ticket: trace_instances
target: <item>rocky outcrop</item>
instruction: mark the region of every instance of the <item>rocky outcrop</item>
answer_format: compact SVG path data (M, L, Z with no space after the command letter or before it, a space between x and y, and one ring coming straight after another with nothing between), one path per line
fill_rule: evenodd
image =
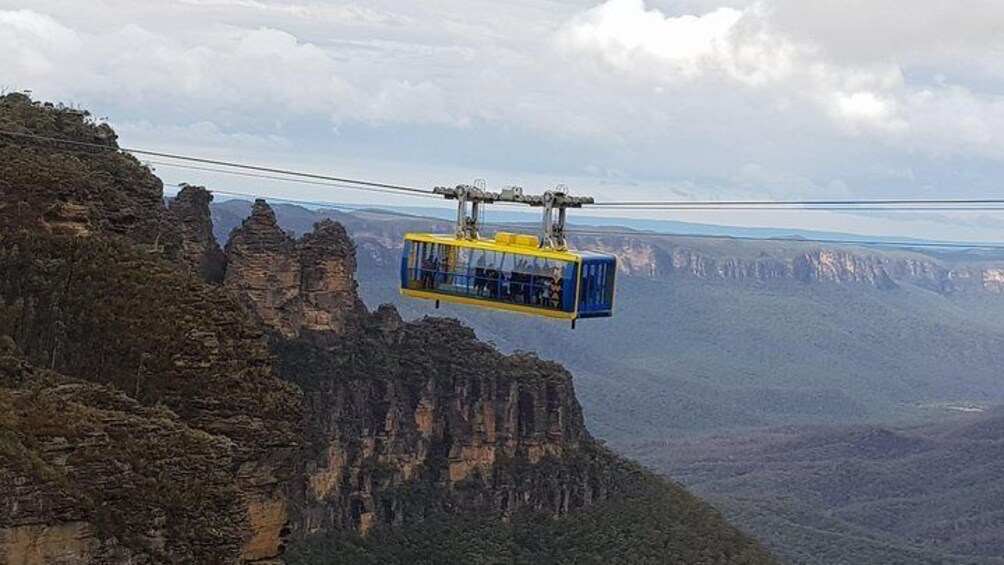
M484 507L500 516L521 509L545 510L557 515L603 496L585 473L575 480L553 476L550 484L518 480L513 470L517 465L536 466L547 460L556 461L590 441L567 371L528 355L504 356L476 341L473 332L452 320L430 320L404 325L391 307L382 307L356 334L323 344L324 335L280 345L281 372L298 383L316 408L310 422L315 458L306 466L307 482L300 526L302 535L344 530L366 532L376 525L415 523L434 513ZM423 490L434 492L432 501L414 496Z
M278 226L273 210L262 200L257 200L250 216L232 234L226 245L227 268L224 285L236 291L248 308L257 315L264 326L285 338L295 338L305 331L342 333L364 314L364 308L356 293L354 248L343 227L329 220L316 223L314 231L295 241Z
M246 494L235 485L232 474L232 452L226 438L209 435L185 425L177 415L164 408L146 408L124 394L104 386L33 369L18 358L0 355L0 455L0 562L13 564L46 563L97 563L232 562L243 544L248 526Z
M296 383L307 397L308 414L305 422L312 454L304 469L305 483L295 525L300 536L349 531L367 532L378 525L415 523L434 513L482 507L502 515L525 508L560 514L603 497L606 488L586 471L541 465L545 460L558 461L590 440L568 374L563 368L528 355L504 356L476 340L472 331L451 320L430 320L405 324L390 305L367 315L355 294L355 248L340 225L323 221L296 242L280 230L268 204L258 200L248 218L229 240L226 281L275 333L274 347L280 359L280 374ZM555 473L550 478L513 470L536 467ZM415 492L431 492L432 499L415 496Z
M87 113L33 102L23 94L13 93L0 97L0 124L2 129L68 140L71 144L0 135L0 224L6 230L76 236L105 235L110 234L123 235L141 243L176 250L177 242L162 201L163 183L132 156L119 152L115 134L108 126L95 124ZM72 142L84 142L95 146L72 145Z
M225 257L213 233L213 227L210 210L210 204L213 198L211 193L202 187L183 184L182 188L169 204L169 212L176 225L180 239L179 260L207 281L213 283L222 283L225 269Z
M177 267L125 241L23 235L12 238L0 237L0 270L8 274L0 280L0 335L9 334L33 364L44 365L78 379L116 387L142 406L161 406L175 414L181 424L227 448L221 469L244 517L238 537L240 552L234 551L231 561L241 554L248 561L271 558L281 554L289 495L299 451L301 396L296 388L275 376L271 358L261 334L229 293L178 271ZM123 488L116 466L131 465L130 459L108 458L103 479L109 489ZM180 468L176 480L200 482L200 469ZM143 449L159 449L157 437L150 437ZM139 448L123 440L122 450ZM174 520L188 519L165 510ZM60 408L51 405L52 414L60 414Z

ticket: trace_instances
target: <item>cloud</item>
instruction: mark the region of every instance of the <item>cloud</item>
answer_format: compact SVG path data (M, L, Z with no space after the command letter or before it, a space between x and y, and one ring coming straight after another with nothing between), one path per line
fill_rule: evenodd
M837 190L864 195L959 183L973 167L986 179L1004 173L1004 99L999 89L1004 73L1000 3L982 0L963 3L917 0L907 9L892 0L653 0L535 1L445 0L436 4L357 0L336 3L308 0L102 0L81 11L79 0L37 0L26 10L13 0L0 0L0 84L34 90L38 97L82 104L124 126L123 134L175 146L203 144L269 150L272 142L322 154L358 155L447 166L545 173L557 178L582 174L624 184L652 182L655 187L686 187L687 194L820 195ZM889 178L888 170L911 170L910 178Z
M759 95L775 117L794 121L812 117L829 122L835 132L856 140L866 136L888 145L933 157L970 152L992 159L1004 159L1004 131L988 127L1000 122L1000 94L978 94L968 87L944 84L945 73L926 81L912 69L919 60L931 65L971 66L975 55L988 69L1004 49L1004 4L980 1L965 7L945 1L923 0L903 11L902 4L888 0L836 2L801 2L793 0L759 0L739 7L719 6L697 15L669 15L648 6L644 0L607 0L570 20L560 31L557 44L571 58L592 57L604 63L629 83L650 83L655 93L676 92L678 96L702 97L711 87L746 89L750 100Z

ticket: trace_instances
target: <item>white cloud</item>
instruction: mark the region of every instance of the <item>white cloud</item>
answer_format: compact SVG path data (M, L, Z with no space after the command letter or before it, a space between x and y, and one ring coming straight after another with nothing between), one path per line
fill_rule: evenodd
M390 0L355 0L335 3L310 0L100 0L81 10L79 0L35 0L27 11L18 0L0 0L0 85L34 90L39 97L82 104L124 126L123 135L179 145L201 142L247 148L287 141L299 150L357 150L394 159L442 159L441 165L577 174L584 170L613 184L657 179L661 186L686 187L688 193L820 195L836 189L865 193L913 183L935 186L957 178L966 160L981 159L1004 171L1004 98L998 88L1004 75L1002 2L986 0L958 3L918 0L908 9L895 0L599 0L593 2L448 0L431 5ZM910 179L890 179L887 170L912 170Z

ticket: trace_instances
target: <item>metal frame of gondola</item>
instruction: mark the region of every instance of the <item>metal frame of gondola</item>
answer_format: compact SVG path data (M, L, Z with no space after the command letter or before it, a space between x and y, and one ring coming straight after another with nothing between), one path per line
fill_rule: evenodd
M497 192L487 192L485 179L478 179L471 185L461 185L452 188L444 187L434 187L434 193L458 202L458 209L455 234L458 239L475 240L479 238L479 214L481 205L499 202L520 203L543 208L541 248L563 251L568 249L565 235L566 209L577 208L596 202L593 197L577 196L570 196L567 185L558 185L554 191L548 191L541 195L524 195L522 187L509 187Z

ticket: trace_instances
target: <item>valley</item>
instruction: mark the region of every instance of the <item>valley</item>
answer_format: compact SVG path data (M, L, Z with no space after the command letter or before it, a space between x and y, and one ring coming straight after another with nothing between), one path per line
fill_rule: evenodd
M374 211L344 213L279 206L278 221L294 231L325 215L337 215L359 243L360 296L369 304L394 303L406 318L445 316L460 318L483 338L507 351L531 351L570 367L589 427L612 446L700 494L790 563L1000 563L1001 545L998 493L1002 490L1000 413L993 407L1004 404L999 372L1004 356L1004 298L987 274L1000 268L999 258L982 253L927 253L859 248L831 249L786 241L752 243L639 235L632 240L581 242L625 254L614 318L569 329L565 324L447 305L436 311L429 303L401 299L397 292L398 238L407 230L446 230L447 224ZM801 271L787 267L809 247L809 257L840 257ZM239 210L248 203L233 201L214 204L214 214L225 227L229 209Z

